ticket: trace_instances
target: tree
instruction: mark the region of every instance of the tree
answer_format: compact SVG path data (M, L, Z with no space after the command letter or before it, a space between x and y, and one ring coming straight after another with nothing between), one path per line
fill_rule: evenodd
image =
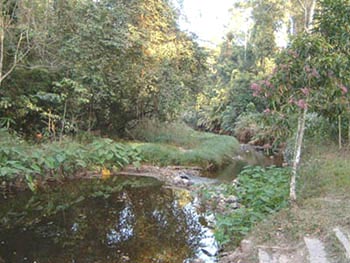
M349 21L343 16L340 21L334 20L329 20L330 15L335 16L339 16L339 8L345 8L349 12L349 4L345 7L342 1L329 1L325 0L320 2L319 13L317 20L316 26L311 33L311 28L304 34L299 34L293 41L289 48L282 53L277 61L277 67L271 77L258 84L253 84L252 88L257 95L261 95L267 99L271 104L272 110L281 111L288 114L298 109L298 125L294 153L291 182L290 187L290 197L291 201L296 201L296 182L297 170L300 162L301 150L305 128L305 117L308 110L321 112L325 109L325 105L332 103L339 103L339 99L347 93L347 89L344 84L348 82L348 66L343 67L343 65L349 65L349 60L342 50L338 48L338 42L336 46L331 39L340 37L348 34L348 25ZM331 38L327 35L325 29L320 25L327 25L328 29L338 26L344 29L333 33ZM323 12L328 9L327 17Z
M32 47L31 44L31 35L32 29L30 24L31 18L31 10L29 6L21 1L14 0L0 1L0 95L1 91L2 83L24 59L29 53Z
M44 123L51 123L54 117L57 130L64 131L66 126L75 118L79 128L84 130L101 129L108 131L122 132L128 122L146 117L153 117L165 120L177 118L188 103L194 101L195 94L200 90L206 71L206 53L191 37L180 31L176 23L177 13L168 0L102 0L98 1L90 0L43 0L23 1L10 0L1 2L2 14L0 22L6 25L0 33L3 37L0 61L0 88L0 115L15 120L17 129L26 133L30 130L42 131L50 128ZM84 103L76 103L69 94L76 94L77 88L84 93Z
M350 82L349 78L347 77L350 71L349 57L350 55L350 45L348 40L350 36L349 21L350 17L349 13L350 9L350 1L331 1L323 0L319 2L321 7L315 14L315 26L314 31L322 34L332 47L333 53L337 54L338 66L335 70L337 71L339 76L337 80L338 82L338 86L341 87L341 91L339 89L332 92L329 96L338 98L335 104L331 105L328 102L327 107L323 107L323 111L329 118L336 119L338 116L339 144L340 149L342 146L342 120L341 116L344 111L349 118L349 99L344 96L349 94L347 92ZM350 122L349 125L349 131L348 135L350 140ZM340 91L343 96L339 96Z

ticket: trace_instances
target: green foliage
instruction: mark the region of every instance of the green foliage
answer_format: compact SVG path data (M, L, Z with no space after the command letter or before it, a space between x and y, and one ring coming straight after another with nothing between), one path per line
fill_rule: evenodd
M349 109L348 98L348 91L349 81L348 77L349 69L349 52L348 43L345 39L350 33L348 28L349 23L348 14L349 4L346 4L342 1L321 1L318 12L315 18L315 26L312 33L299 34L294 38L289 46L279 54L276 60L277 65L272 74L264 80L256 83L253 83L251 87L254 91L254 95L265 99L269 106L270 111L276 111L284 114L288 117L304 108L322 115L327 118L335 119L340 114Z
M281 22L283 18L286 5L286 1L278 0L266 0L264 1L250 1L252 8L252 16L254 20L254 25L252 29L250 43L248 43L252 46L252 50L260 72L267 72L269 59L273 58L275 54L276 46L275 33L280 26Z
M11 64L16 58L14 53L20 32L24 36L18 57L21 67L14 67L12 72L0 84L0 116L4 126L10 124L11 128L30 137L37 132L46 133L53 137L69 133L74 133L81 130L103 129L107 132L122 134L128 121L150 116L165 120L175 119L185 110L187 105L194 102L197 93L204 82L207 70L206 53L190 36L180 31L176 23L177 14L170 2L165 0L145 0L57 1L49 2L41 0L34 0L29 3L18 3L14 11L8 13L16 15L16 19L10 20L11 26L5 29L4 53L6 56L1 67L5 72L11 68ZM30 46L27 53L22 57L22 49L27 52L26 45ZM28 28L30 34L24 34ZM15 123L8 123L9 118ZM7 4L0 7L7 8Z
M251 207L256 209L260 212L267 214L276 211L288 204L286 196L288 193L289 169L284 168L270 167L265 168L259 167L247 167L242 171L238 177L239 183L237 190L237 195L243 205L247 207Z
M119 168L132 163L138 164L141 160L138 150L125 144L121 144L117 143L110 139L98 139L87 145L87 150L91 155L90 157L92 161L90 162L106 167L112 168L114 167Z
M306 131L305 132L306 140L310 140L314 142L318 142L321 143L325 141L329 141L335 137L336 137L337 133L336 127L328 120L323 116L315 113L311 113L306 115L306 128L305 126Z
M238 245L241 239L260 221L266 218L267 216L276 212L288 205L289 183L290 172L289 169L273 167L264 168L260 167L252 167L248 166L238 175L238 185L229 187L232 188L225 191L224 195L235 193L238 198L241 207L226 214L217 214L216 232L216 236L219 242L223 244L231 244Z
M235 59L235 52L244 52L238 47L232 46L227 52L229 54L220 54L216 59L218 60L215 66L214 82L203 91L197 98L196 113L197 111L197 120L196 125L201 128L210 131L220 132L232 134L238 117L243 113L252 111L252 109L263 108L259 99L253 96L249 88L252 80L255 78L254 74L245 71L245 62L241 59ZM233 45L229 43L226 45Z
M96 139L91 143L84 145L68 140L61 143L51 143L43 145L28 145L17 138L9 136L4 130L0 140L0 177L2 181L9 181L24 178L31 190L36 190L36 184L38 180L42 180L49 177L59 179L89 169L99 169L103 167L111 169L117 169L131 163L138 165L141 159L139 152L133 148L113 141L109 139Z

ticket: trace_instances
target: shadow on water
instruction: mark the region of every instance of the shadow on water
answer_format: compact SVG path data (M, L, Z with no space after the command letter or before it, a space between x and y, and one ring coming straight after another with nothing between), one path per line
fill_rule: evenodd
M218 250L212 231L205 226L204 217L196 211L196 203L187 191L164 188L157 180L150 178L116 177L109 182L97 180L84 180L68 182L61 186L57 186L39 194L23 193L6 199L0 199L0 261L11 262L140 262L193 262L195 258L200 258L207 262L216 262L215 255Z

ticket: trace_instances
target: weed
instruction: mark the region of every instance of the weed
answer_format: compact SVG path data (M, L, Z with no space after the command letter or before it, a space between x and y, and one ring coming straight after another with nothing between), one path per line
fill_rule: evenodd
M216 227L216 237L221 244L234 245L238 245L241 240L256 224L264 219L269 215L275 213L288 205L288 185L290 173L289 169L284 168L270 167L266 168L247 166L238 176L238 185L227 186L224 195L235 193L242 207L227 214L218 213L216 217L217 222Z
M39 145L30 145L21 141L20 139L4 133L0 140L0 179L3 181L11 181L20 178L24 178L29 188L34 191L36 190L36 182L47 177L56 178L62 178L87 169L101 169L104 167L111 169L117 169L131 163L138 165L141 160L139 151L128 145L117 143L109 139L95 139L90 143L85 145L69 140L64 141L61 143L56 142Z

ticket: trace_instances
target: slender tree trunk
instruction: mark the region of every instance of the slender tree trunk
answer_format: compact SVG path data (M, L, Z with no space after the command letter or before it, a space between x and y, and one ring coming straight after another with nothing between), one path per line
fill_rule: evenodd
M303 139L305 131L305 124L307 111L306 107L300 114L298 118L298 125L296 138L294 150L294 155L293 159L292 172L290 184L290 201L295 202L297 198L296 193L296 179L299 165L300 165L301 152L302 148ZM305 32L310 34L312 27L313 21L313 17L316 6L316 0L312 0L309 6L307 6L305 1L304 3L300 0L297 1L304 12L305 16Z
M2 4L0 4L0 39L0 88L1 88L3 76L3 72L4 54L4 35L5 33L4 26L5 28L4 19L2 16Z
M60 139L59 137L60 144L62 141L63 135L65 127L66 114L67 108L67 99L65 102L63 116L62 121L62 125L60 135Z
M290 201L295 202L297 197L296 196L296 182L297 172L300 162L301 155L301 151L304 133L305 131L305 122L306 118L307 108L305 108L300 114L298 118L298 125L295 144L294 151L294 155L292 169L292 173L290 185Z
M306 8L305 13L305 29L307 33L311 33L310 32L312 28L312 23L315 10L316 4L316 0L312 0L308 7L305 5Z
M26 40L28 45L29 23L29 17L28 20L28 25L24 24L17 26L17 29L21 29L21 27L25 28L20 34L17 43L15 51L14 50L12 65L8 66L8 68L4 69L5 51L5 35L10 29L15 32L15 30L12 30L12 26L14 23L14 12L10 17L5 15L6 8L8 8L8 3L4 2L4 0L0 0L0 88L3 82L13 71L20 62L28 55L31 48L29 46L25 49L21 47L24 40ZM26 11L28 16L30 16L29 11ZM16 9L18 4L16 3Z
M348 146L350 146L350 119L348 122Z
M94 103L90 101L89 106L89 115L88 119L89 117L88 122L88 133L90 133L92 128L92 110L93 112L92 106L93 108L92 103Z
M338 119L338 139L339 151L342 147L342 124L341 126L342 122L341 124L342 121L341 114L339 114Z

